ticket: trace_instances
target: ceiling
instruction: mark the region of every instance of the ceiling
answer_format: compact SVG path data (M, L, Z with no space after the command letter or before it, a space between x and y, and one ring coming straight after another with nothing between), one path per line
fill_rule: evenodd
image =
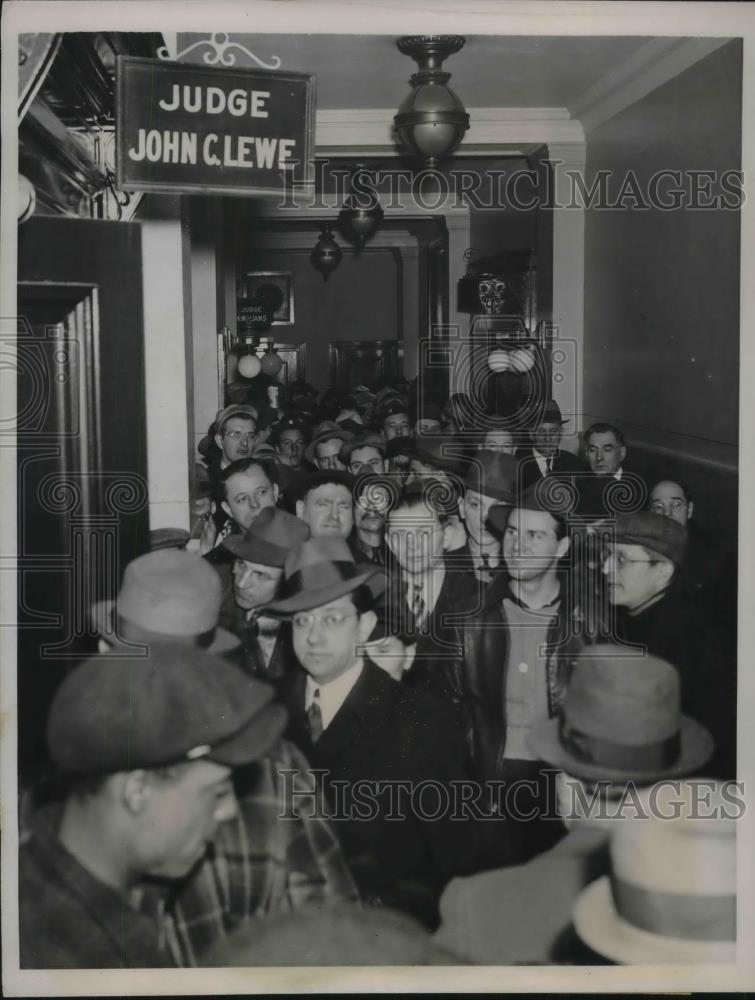
M502 107L575 107L580 97L611 71L632 58L649 42L648 37L620 36L591 37L507 36L469 36L463 49L446 60L443 68L452 74L451 83L467 108ZM396 50L396 36L313 34L233 34L229 37L268 63L277 55L281 60L280 71L314 72L317 76L317 108L396 108L409 89L409 76L417 69L413 60ZM206 35L178 34L178 51Z

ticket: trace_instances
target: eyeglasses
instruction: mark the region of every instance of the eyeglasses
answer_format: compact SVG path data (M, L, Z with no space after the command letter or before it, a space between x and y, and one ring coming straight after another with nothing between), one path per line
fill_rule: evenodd
M605 551L602 555L602 564L610 560L614 561L617 567L621 569L627 564L635 563L654 564L659 560L647 559L632 559L627 557L622 553L616 553L609 551Z
M666 508L674 512L680 512L686 505L686 501L680 498L676 498L667 504L663 501L658 500L652 502L649 506L649 511L661 514L665 514Z
M243 432L238 430L225 431L224 436L234 442L238 442L242 440L254 440L256 436L256 431L252 432Z
M292 616L292 620L294 627L301 629L310 628L317 622L326 630L335 630L344 623L347 619L357 617L356 613L334 612L329 612L323 615L316 615L312 613L298 613Z

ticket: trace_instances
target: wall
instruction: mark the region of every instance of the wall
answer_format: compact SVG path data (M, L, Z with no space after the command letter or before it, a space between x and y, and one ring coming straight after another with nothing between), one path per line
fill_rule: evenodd
M149 196L142 201L138 217L141 223L144 312L145 366L145 393L147 417L147 459L149 490L149 528L189 527L189 476L188 453L189 425L187 407L187 379L191 381L191 370L187 368L185 353L185 311L180 198Z
M700 515L712 525L718 521L736 527L736 474L738 459L739 299L739 213L722 210L662 210L652 207L647 210L586 211L585 250L584 424L600 419L616 422L626 431L636 465L654 479L676 465L696 488ZM600 169L613 172L608 194L615 195L628 171L633 170L644 193L653 174L663 169L686 171L739 169L741 161L741 44L734 40L587 135L587 182L590 186Z
M329 344L331 340L387 340L400 339L402 323L399 310L397 259L391 251L366 250L358 255L346 248L339 265L325 282L309 261L309 251L289 250L271 250L247 258L249 270L271 270L290 271L293 276L294 306L294 324L272 327L271 334L280 342L306 343L306 378L319 389L329 386ZM316 244L318 234L312 229L312 247Z

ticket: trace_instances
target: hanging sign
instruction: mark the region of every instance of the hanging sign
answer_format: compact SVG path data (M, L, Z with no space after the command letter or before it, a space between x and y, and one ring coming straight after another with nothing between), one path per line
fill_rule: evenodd
M230 194L279 194L294 181L304 182L314 150L315 77L311 74L218 68L124 56L117 57L116 136L117 187L122 190Z

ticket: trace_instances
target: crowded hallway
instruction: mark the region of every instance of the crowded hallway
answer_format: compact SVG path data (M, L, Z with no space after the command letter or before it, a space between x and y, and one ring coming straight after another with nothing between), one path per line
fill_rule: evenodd
M18 929L21 970L338 966L503 966L734 965L737 954L737 822L745 812L738 731L739 473L739 222L724 175L740 169L742 46L736 38L675 51L662 81L650 74L609 107L589 96L613 65L640 66L643 39L543 38L533 45L518 108L498 96L499 37L351 35L353 52L334 34L285 34L124 33L18 35L35 73L22 92L19 171L37 193L18 227L19 368L17 641ZM565 204L572 170L583 190L605 173L625 196L628 176L648 194L662 172L703 159L717 174L715 211ZM116 161L85 213L59 192L70 161L100 168L79 132L85 119L116 132ZM452 142L424 149L412 102L425 85L451 94ZM270 117L278 162L242 169L257 139ZM266 65L201 62L201 46L235 46ZM197 132L146 129L152 115L184 117ZM347 93L358 62L381 67L378 81ZM288 166L286 145L299 143L313 179ZM376 126L395 104L395 151ZM692 121L692 108L713 89L715 113ZM442 194L431 205L418 177L434 176ZM49 152L50 116L66 140Z

